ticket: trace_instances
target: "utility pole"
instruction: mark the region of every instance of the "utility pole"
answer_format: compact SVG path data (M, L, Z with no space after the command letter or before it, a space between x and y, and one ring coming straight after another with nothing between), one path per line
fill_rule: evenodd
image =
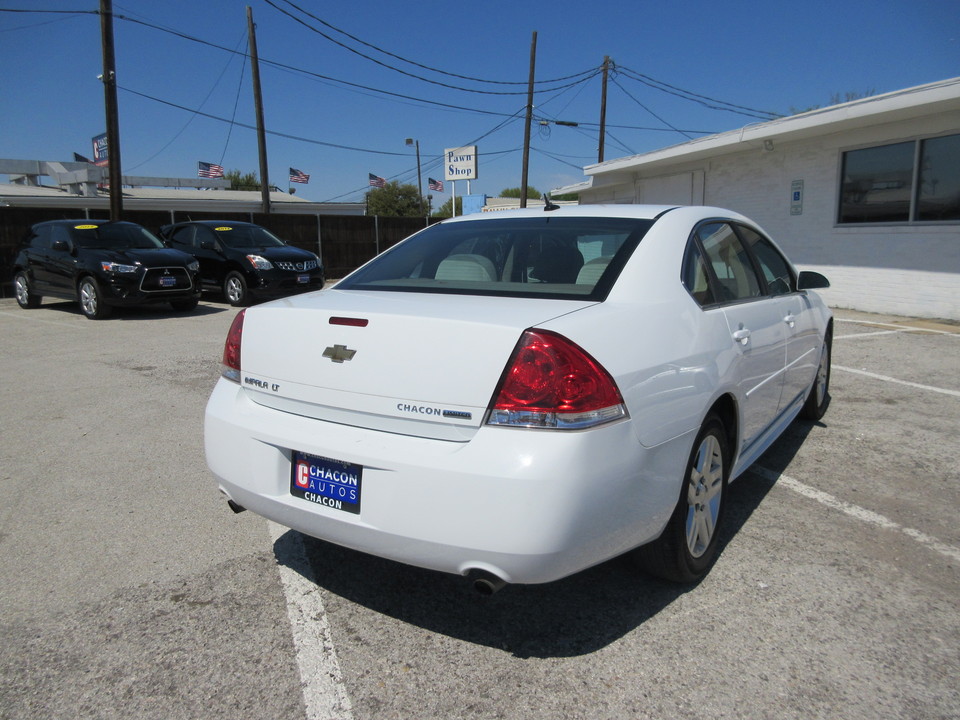
M532 36L529 72L527 102L525 124L523 158L520 205L521 208L526 208L527 204L528 172L531 128L532 118L536 52L537 32L533 31Z
M600 115L599 146L598 147L598 163L602 163L604 159L605 131L606 119L606 109L607 91L608 71L610 63L609 55L604 57L602 76L602 93Z
M108 180L110 188L110 221L120 221L122 213L122 182L117 93L113 29L112 0L100 0L100 8L103 66L103 73L101 77L104 87L104 97L108 158Z
M256 39L251 7L247 5L246 10L254 96L256 115L260 173L261 179L262 211L265 215L270 213L270 189L268 173L264 119Z

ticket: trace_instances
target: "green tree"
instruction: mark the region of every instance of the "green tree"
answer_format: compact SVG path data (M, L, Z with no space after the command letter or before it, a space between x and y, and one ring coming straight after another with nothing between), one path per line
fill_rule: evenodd
M366 193L366 211L368 215L396 217L424 217L426 208L421 204L417 187L411 184L401 184L396 181L391 181L382 188L375 188Z
M256 173L252 172L244 174L243 175L239 169L225 171L224 178L231 183L230 190L240 190L257 191L261 190L262 185L258 179Z
M500 192L499 197L508 198L520 198L522 194L520 186L515 188L508 188L504 189ZM537 189L532 186L528 185L527 190L527 199L542 199L542 194Z
M449 198L439 209L433 212L432 217L437 218L448 218L452 216L452 212L451 211L453 198ZM457 215L463 215L462 206L462 197L456 197L456 203Z

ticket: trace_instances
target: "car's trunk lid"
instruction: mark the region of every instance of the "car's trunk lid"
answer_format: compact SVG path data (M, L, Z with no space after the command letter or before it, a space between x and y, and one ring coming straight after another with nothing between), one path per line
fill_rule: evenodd
M330 290L322 293L295 297L248 309L244 321L240 381L255 402L281 410L339 423L404 434L452 440L467 440L480 425L508 360L524 330L593 304L581 301L438 294Z

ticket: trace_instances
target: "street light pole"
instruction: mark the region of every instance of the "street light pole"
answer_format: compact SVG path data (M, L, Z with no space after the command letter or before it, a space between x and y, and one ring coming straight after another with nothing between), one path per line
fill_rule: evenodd
M418 191L419 209L422 216L424 213L422 185L421 163L420 158L419 143L418 139L410 138L406 138L405 143L407 147L415 145L416 150L418 187Z

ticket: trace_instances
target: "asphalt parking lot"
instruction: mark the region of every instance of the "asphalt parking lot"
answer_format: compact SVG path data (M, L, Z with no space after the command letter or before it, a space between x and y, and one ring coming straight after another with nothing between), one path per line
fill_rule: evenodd
M960 326L836 311L831 407L820 424L797 423L732 487L722 551L712 572L697 587L680 588L643 577L621 558L547 586L510 586L491 598L479 597L460 579L367 557L286 531L250 513L231 514L205 467L202 446L202 410L218 374L222 343L236 310L206 298L192 315L133 308L101 323L86 320L75 304L49 301L29 312L0 299L0 610L0 718L356 718L611 718L960 718L960 466Z

